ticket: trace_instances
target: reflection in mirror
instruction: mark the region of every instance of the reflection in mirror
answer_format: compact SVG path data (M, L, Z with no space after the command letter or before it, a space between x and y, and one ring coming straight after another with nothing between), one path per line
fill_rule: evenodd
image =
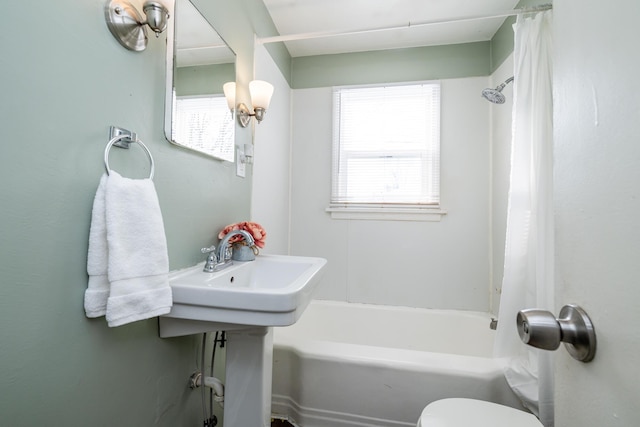
M167 98L165 116L165 135L170 142L223 160L234 162L234 150L235 120L224 96L223 89L224 83L236 80L234 52L228 47L215 30L189 0L175 0L173 42L168 41L167 56Z

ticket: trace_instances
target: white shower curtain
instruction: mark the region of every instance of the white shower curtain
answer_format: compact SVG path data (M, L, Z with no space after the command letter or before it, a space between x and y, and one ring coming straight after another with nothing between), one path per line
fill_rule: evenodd
M510 359L505 375L510 385L526 406L538 416L545 427L553 427L553 377L551 353L526 346L519 339L515 321L518 310L529 308L540 308L554 312L553 297L554 292L553 269L553 199L552 186L553 168L552 123L551 10L533 15L519 16L515 25L513 125L510 184L508 206L504 273L495 350L496 357L506 357Z

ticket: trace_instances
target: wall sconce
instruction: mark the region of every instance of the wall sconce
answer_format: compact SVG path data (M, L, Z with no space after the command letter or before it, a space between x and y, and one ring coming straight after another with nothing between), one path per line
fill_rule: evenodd
M109 29L113 35L125 48L135 51L142 51L146 48L148 40L145 25L148 25L155 33L157 38L166 28L169 17L168 9L160 3L156 1L146 1L143 6L143 10L146 16L144 21L138 11L132 4L125 0L108 0L105 9L105 18Z
M248 107L242 102L236 106L236 82L228 82L223 85L224 94L228 104L229 109L233 112L234 108L239 122L242 127L247 127L252 116L260 123L263 119L272 97L274 90L274 86L267 82L258 80L250 81L249 87L251 99L254 108L254 113L250 113Z
M224 95L227 101L228 107L233 115L235 108L236 86L236 82L228 82L223 85L223 89Z
M235 112L236 84L235 82L228 82L223 85L223 91L229 108L232 114ZM253 164L253 144L245 144L242 146L238 145L237 147L239 152L238 159L241 164ZM247 111L246 119L247 123L250 119ZM239 110L245 104L241 104L238 107ZM266 105L268 106L270 99L268 99ZM273 91L273 87L271 87L271 94ZM244 125L240 122L243 127L247 127ZM261 119L264 115L264 110ZM266 83L270 86L272 85Z
M249 87L252 105L253 105L254 111L252 114L244 103L240 103L237 107L236 112L239 122L242 127L247 127L251 117L255 117L259 124L263 120L267 109L269 106L274 89L273 85L267 82L259 80L250 81Z

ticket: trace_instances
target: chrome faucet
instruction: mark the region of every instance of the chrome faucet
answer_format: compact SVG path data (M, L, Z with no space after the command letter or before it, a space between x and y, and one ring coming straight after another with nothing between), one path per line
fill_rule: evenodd
M218 251L217 255L218 265L222 265L226 266L228 262L231 265L231 254L228 243L231 237L235 236L239 234L243 236L247 245L250 247L254 245L254 240L251 234L244 230L234 230L226 234L224 238L220 242L218 247Z
M212 246L208 248L202 248L200 252L208 254L203 271L206 272L213 272L221 270L233 264L231 257L231 253L229 249L229 240L234 236L239 234L243 236L248 246L253 246L255 242L251 234L243 230L233 230L228 233L220 242L216 253L216 247Z

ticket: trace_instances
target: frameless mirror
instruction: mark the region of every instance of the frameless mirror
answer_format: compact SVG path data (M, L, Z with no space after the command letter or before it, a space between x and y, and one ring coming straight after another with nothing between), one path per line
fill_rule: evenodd
M236 81L235 54L193 4L187 0L175 0L173 27L168 32L167 55L167 98L165 104L165 136L171 143L197 151L219 159L234 162L235 119L232 112L229 108L223 92L223 83Z

